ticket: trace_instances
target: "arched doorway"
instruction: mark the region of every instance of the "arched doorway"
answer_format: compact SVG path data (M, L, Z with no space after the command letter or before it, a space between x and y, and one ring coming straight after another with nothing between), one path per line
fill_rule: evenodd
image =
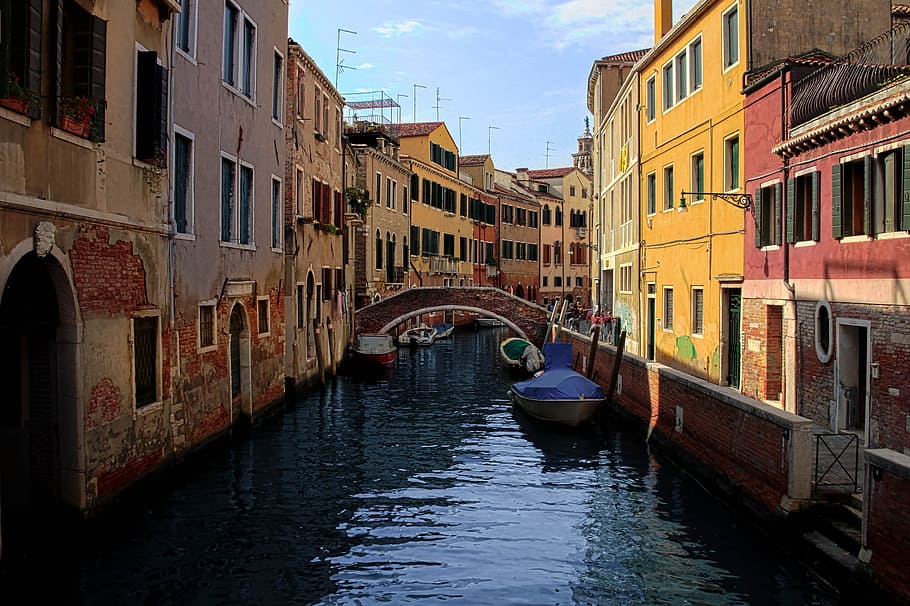
M3 393L0 403L0 534L4 555L15 554L30 530L28 520L62 504L81 508L84 499L80 473L83 466L78 457L76 443L79 385L76 379L77 337L75 302L67 275L53 255L40 257L32 251L22 256L10 273L0 296L0 334L4 340L0 352L0 383Z
M239 405L241 412L245 412L252 416L251 377L251 362L250 333L244 307L239 302L234 304L229 320L230 348L230 375L232 404Z
M306 312L305 319L306 341L306 359L310 360L316 357L316 343L313 325L313 320L316 312L315 289L315 280L312 272L308 272L306 284Z

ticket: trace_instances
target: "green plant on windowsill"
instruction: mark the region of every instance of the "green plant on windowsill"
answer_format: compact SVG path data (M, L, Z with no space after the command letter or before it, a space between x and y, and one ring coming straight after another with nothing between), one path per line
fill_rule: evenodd
M35 118L40 110L40 95L31 89L22 85L20 78L13 72L9 72L8 77L8 85L9 95L3 99L12 100L21 106L22 112ZM5 106L10 107L14 103L4 103ZM18 107L10 109L20 109Z
M143 168L143 179L148 187L151 194L158 198L162 192L162 182L166 169L166 157L160 148L156 150L154 158L147 166Z
M61 97L59 107L61 117L66 117L77 123L86 123L92 119L96 111L96 101L87 97L74 96L72 97Z

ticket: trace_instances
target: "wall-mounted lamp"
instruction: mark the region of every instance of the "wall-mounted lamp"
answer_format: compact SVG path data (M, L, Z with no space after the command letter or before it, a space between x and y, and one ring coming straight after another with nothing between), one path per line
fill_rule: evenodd
M681 191L680 203L677 209L678 212L686 212L688 209L686 202L686 195L696 196L696 199L702 199L706 196L710 196L714 199L720 199L738 208L745 210L749 210L753 208L753 199L751 194L746 193L738 194L734 194L719 192L691 192Z

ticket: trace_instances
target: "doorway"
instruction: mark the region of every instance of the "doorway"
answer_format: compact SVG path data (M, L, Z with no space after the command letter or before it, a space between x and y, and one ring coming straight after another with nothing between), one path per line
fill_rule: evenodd
M739 389L741 381L741 359L742 355L741 342L741 330L742 302L741 289L737 288L723 289L725 304L726 326L725 336L726 356L726 383L730 388Z
M871 349L870 333L871 323L863 320L837 319L837 354L835 395L836 407L833 430L857 433L868 443L866 434L868 414L869 384Z
M648 360L655 360L655 347L656 315L656 285L650 282L647 286L648 291L647 298L647 333L646 356Z
M252 418L251 371L251 350L249 326L243 306L239 302L234 304L229 320L230 350L230 374L232 409L234 402L238 404L241 412L247 412Z

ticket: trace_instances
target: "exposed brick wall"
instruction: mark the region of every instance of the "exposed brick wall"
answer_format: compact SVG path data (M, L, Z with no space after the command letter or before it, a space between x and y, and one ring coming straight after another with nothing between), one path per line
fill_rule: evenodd
M867 475L864 514L864 547L872 554L869 563L873 573L873 580L903 603L910 603L910 561L906 558L910 550L910 510L907 506L910 501L910 458L891 451L867 451L867 462L871 464Z
M115 315L128 313L148 304L146 289L146 272L142 259L134 253L132 243L122 240L110 244L108 228L98 226L86 227L75 241L69 253L79 302L83 313L105 313Z
M807 470L797 470L792 461L799 453L808 458L811 438L810 421L788 414L724 388L631 355L624 355L620 369L622 388L615 393L612 406L623 416L630 416L647 428L649 438L663 444L676 456L692 463L692 469L732 497L768 517L776 514L785 497L804 498L808 497L809 475ZM595 362L595 379L606 387L611 377L616 348L600 344ZM572 342L579 370L590 350L589 339L565 333L562 339ZM682 427L677 431L677 406L682 410ZM791 480L797 488L791 495Z
M377 332L388 323L411 312L421 309L447 306L470 307L479 308L509 319L522 329L529 338L538 342L542 341L549 319L545 309L496 288L444 287L426 287L422 288L410 288L357 311L355 318L356 333Z
M99 473L97 477L97 491L95 495L96 500L101 501L133 483L140 478L159 467L163 459L164 451L159 450L142 456L138 456L130 459L124 464L108 471Z

